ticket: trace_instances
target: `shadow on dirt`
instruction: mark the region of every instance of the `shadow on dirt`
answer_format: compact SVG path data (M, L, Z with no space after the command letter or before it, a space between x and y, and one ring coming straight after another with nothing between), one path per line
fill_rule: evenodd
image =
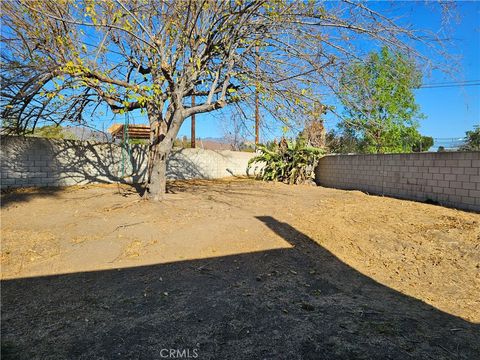
M28 359L38 358L61 359L154 359L163 357L162 349L188 350L190 355L197 353L199 359L373 359L427 358L438 359L474 359L480 356L480 326L450 315L422 302L380 284L351 268L304 234L270 216L262 216L257 219L291 244L292 248L124 269L2 281L2 340L3 358Z
M0 203L1 209L15 203L21 203L30 201L32 198L43 197L55 197L59 194L57 193L62 190L62 188L54 187L49 187L47 188L38 188L16 189L11 189L3 190L2 188L1 195Z

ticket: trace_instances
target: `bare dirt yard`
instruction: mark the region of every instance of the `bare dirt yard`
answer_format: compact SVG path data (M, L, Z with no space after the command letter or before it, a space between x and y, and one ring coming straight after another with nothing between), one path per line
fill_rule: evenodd
M47 190L31 189L2 194L2 262L2 359L159 359L171 356L207 359L480 359L480 215L432 205L311 186L294 186L239 179L234 180L177 182L170 184L167 199L161 203L144 202L132 188L114 185L101 185Z

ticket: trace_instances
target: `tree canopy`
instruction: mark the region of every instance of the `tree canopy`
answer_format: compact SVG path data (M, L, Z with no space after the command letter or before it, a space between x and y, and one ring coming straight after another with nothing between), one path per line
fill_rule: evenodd
M261 95L262 108L281 122L300 122L323 102L322 94L327 88L339 96L338 79L348 65L361 58L361 43L367 40L374 46L385 45L397 52L428 61L428 57L416 50L415 43L422 43L425 50L442 51L436 35L424 33L401 25L364 2L345 1L337 2L272 0L264 1L184 0L180 1L144 0L11 0L2 2L2 91L1 95L2 117L6 126L19 134L35 127L38 122L84 121L103 111L103 103L114 115L137 110L147 113L151 131L147 194L165 191L165 160L183 121L191 115L218 110L232 103L242 115L257 90ZM197 105L190 106L193 94Z
M422 74L416 67L415 61L399 53L393 53L384 46L379 53L375 52L371 53L365 62L356 62L349 66L343 74L341 80L341 86L343 95L342 102L345 108L346 117L340 126L352 129L361 139L365 152L388 152L411 151L413 146L419 142L421 137L417 130L418 124L418 119L422 117L419 107L416 103L413 89L420 87Z
M427 136L421 136L417 141L412 147L412 151L415 152L423 152L427 151L434 145L434 141L433 137Z

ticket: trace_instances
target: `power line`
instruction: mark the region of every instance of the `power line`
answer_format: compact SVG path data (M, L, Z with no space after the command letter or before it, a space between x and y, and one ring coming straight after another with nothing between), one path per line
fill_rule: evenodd
M464 137L456 137L454 138L433 138L434 142L433 147L442 147L446 149L457 149L464 145L466 143L467 139Z
M451 137L447 138L433 137L433 140L436 141L464 141L467 139L463 136L458 136L460 137Z
M428 84L423 84L423 86L438 85L443 85L456 84L465 83L480 82L480 78L479 80L464 80L448 81L432 83Z
M480 84L480 82L476 83L460 83L454 84L456 83L441 85L423 85L418 88L420 89L436 88L455 87L460 87L475 86L479 86Z

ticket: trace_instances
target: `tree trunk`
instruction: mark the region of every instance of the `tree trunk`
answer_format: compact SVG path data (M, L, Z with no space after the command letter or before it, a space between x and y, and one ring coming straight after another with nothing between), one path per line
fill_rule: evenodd
M167 158L171 150L166 150L163 143L159 143L157 144L151 145L148 162L148 178L146 190L144 196L150 200L159 201L164 199L166 191L166 166Z
M182 111L175 111L169 118L168 124L159 116L156 121L151 121L150 125L151 131L149 151L147 171L147 176L146 187L144 197L149 200L159 201L164 199L166 191L166 174L167 159L173 147L173 144L179 129L184 120Z

